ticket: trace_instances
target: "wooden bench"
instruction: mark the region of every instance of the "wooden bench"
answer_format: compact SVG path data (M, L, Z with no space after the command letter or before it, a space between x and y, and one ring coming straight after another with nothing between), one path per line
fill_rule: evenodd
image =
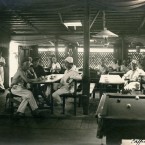
M74 92L73 93L69 93L61 95L63 102L63 107L62 105L63 109L63 112L61 113L65 114L65 102L66 98L73 98L74 100L74 115L76 115L77 108L76 110L77 106L77 99L78 97L80 101L80 97L82 97L82 90L78 92L77 90L79 85L78 84L75 80L74 82L75 83L74 86ZM93 92L95 87L95 83L90 83L90 97Z

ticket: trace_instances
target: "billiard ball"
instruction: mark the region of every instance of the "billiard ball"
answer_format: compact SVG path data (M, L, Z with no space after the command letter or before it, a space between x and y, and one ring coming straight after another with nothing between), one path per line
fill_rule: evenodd
M121 100L119 99L117 99L117 103L120 103Z
M139 96L136 96L135 99L138 100L139 100Z
M131 108L131 104L127 104L127 108Z

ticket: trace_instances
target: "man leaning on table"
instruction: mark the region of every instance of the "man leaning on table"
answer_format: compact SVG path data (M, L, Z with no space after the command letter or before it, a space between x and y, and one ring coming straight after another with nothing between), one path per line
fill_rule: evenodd
M62 79L61 80L59 85L58 86L58 90L55 91L52 95L52 96L54 100L57 105L62 105L62 101L60 95L68 93L72 93L70 92L72 91L74 87L73 86L72 80L75 79L82 79L82 76L74 69L73 64L73 58L71 57L67 57L65 60L65 62L66 70Z
M141 74L145 74L145 72L141 69L138 68L138 64L137 60L132 60L131 63L131 70L130 70L125 74L124 75L122 78L125 80L124 89L127 90L139 90L140 88L140 81L141 77L140 76Z
M11 92L15 95L16 95L20 96L22 101L21 102L19 106L15 115L21 117L23 117L27 106L27 104L29 104L32 110L32 112L34 116L38 116L39 115L38 108L37 104L33 95L31 91L27 89L27 83L38 81L38 79L29 79L27 76L27 70L29 70L30 64L28 60L24 60L21 65L18 69L14 76L12 80L11 87Z

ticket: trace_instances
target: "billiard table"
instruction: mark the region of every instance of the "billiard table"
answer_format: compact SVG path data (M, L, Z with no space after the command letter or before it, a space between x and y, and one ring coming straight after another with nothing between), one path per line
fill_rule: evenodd
M103 138L103 136L106 136L106 141L107 145L120 145L123 138L124 139L145 139L145 95L134 95L128 94L130 95L125 94L113 93L107 93L102 96L100 101L96 112L97 124L97 138Z

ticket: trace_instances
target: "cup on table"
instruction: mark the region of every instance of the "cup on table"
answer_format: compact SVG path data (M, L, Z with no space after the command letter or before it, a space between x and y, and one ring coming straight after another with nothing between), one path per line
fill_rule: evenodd
M53 74L52 76L51 74L50 79L54 79Z
M51 75L50 78L50 79L54 79L56 76L55 75Z
M108 82L108 77L106 75L104 78L105 82Z

